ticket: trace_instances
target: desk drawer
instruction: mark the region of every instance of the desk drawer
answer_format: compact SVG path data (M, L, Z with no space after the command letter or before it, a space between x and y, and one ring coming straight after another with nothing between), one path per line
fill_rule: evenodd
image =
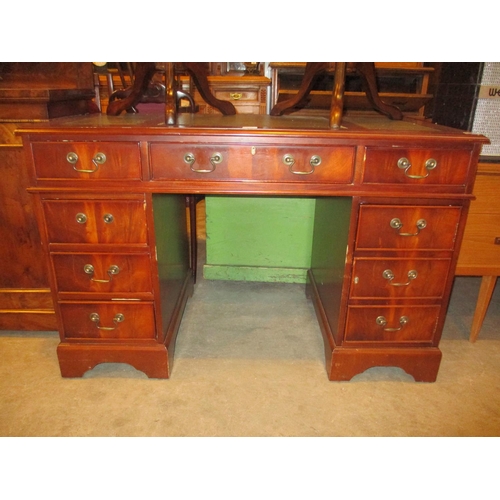
M53 253L52 257L57 283L58 292L87 292L110 293L126 293L131 294L145 292L152 293L150 254L143 254L99 253L87 254L79 253L73 254Z
M144 200L98 200L44 200L43 205L50 244L51 243L147 243L147 230L145 206Z
M461 213L461 207L426 206L374 205L361 205L360 210L359 221L356 242L356 249L375 250L385 249L416 250L434 249L439 250L453 250Z
M42 143L32 143L32 149L37 179L71 179L94 180L141 180L141 164L139 144L135 142L46 142Z
M215 97L219 99L234 102L250 101L257 102L259 101L259 94L257 90L226 90L222 91L215 91Z
M63 334L65 339L152 339L156 337L154 313L154 307L152 303L126 303L97 302L93 303L61 303L60 308L64 329Z
M470 150L438 149L374 148L368 147L366 151L363 181L369 183L424 184L437 184L460 185L465 184L468 173L471 154Z
M350 306L348 310L347 323L345 335L346 342L394 342L398 343L411 342L431 343L434 337L439 316L440 306L412 306L408 307L360 306Z
M279 147L269 146L239 146L217 145L212 146L188 144L158 144L152 143L150 147L153 178L159 180L199 179L218 181L246 180L288 182L313 182L348 183L352 182L355 151L353 147L330 147L320 146L316 147L302 146Z
M390 259L368 258L355 258L353 266L353 276L350 295L353 299L404 298L442 298L448 275L450 263L450 259Z

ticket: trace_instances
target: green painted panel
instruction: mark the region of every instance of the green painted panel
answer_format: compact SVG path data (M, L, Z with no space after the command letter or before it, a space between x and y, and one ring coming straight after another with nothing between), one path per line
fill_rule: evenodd
M310 266L315 207L315 199L307 198L250 196L252 197L232 196L206 196L207 264L204 269L204 277L210 279L260 281L305 282L306 271Z

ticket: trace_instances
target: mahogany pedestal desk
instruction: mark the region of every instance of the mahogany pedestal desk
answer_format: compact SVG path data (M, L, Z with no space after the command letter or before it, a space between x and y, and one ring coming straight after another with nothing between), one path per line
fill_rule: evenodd
M177 126L166 126L163 115L90 116L55 120L20 130L31 167L32 186L44 248L50 258L50 281L61 338L57 351L62 377L77 377L101 362L125 362L155 378L168 378L171 374L175 341L185 305L193 289L185 206L185 194L273 195L312 197L316 200L314 235L306 295L313 301L324 339L327 373L330 380L347 380L373 366L397 366L419 381L435 381L442 356L438 346L445 318L479 156L485 137L407 119L395 122L383 117L346 117L339 129L331 130L327 119L249 115L220 116L202 115L180 116Z

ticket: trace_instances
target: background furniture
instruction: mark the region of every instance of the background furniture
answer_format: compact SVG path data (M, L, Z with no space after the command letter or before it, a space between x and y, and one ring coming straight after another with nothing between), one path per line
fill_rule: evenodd
M346 380L373 366L399 366L420 381L435 381L442 356L439 345L481 145L487 138L410 120L388 121L385 117L348 119L340 130L332 131L324 118L303 120L252 115L214 116L179 116L179 127L158 126L160 116L127 115L116 117L96 115L26 128L20 131L31 158L31 181L43 246L50 259L50 280L61 340L58 355L62 376L75 377L102 362L127 362L151 377L167 378L171 373L176 334L193 284L189 258L185 203L185 193L315 197L314 229L307 292L314 304L324 340L327 373L330 380Z
M474 188L476 199L472 201L457 265L456 274L461 275L482 276L482 280L477 304L470 335L470 341L474 343L478 336L490 302L500 270L500 206L499 202L500 190L500 163L489 163L479 162L478 171Z
M449 63L440 63L439 80L433 105L432 115L434 122L464 130L484 134L490 139L490 143L483 146L474 191L476 198L472 203L456 273L458 275L483 276L469 340L474 343L479 333L496 283L500 264L500 221L498 203L498 195L500 191L500 142L499 129L500 103L495 90L500 87L500 62L484 63L480 62L468 63Z
M431 86L431 78L436 70L433 66L420 62L409 62L393 63L375 62L380 97L385 103L397 106L400 110L406 113L423 117L425 113L425 107L432 99ZM305 71L306 63L294 62L271 62L272 97L271 107L293 96L299 88ZM313 89L308 98L294 113L311 115L323 113L325 109L329 109L331 100L331 90L333 86L333 72L328 72L317 78ZM362 88L361 80L355 75L348 75L346 83L345 106L349 112L369 112L372 108Z
M0 63L0 242L0 330L53 330L57 328L49 285L46 256L42 249L34 212L33 200L27 191L29 180L21 138L15 135L15 130L26 123L47 121L52 118L70 115L88 113L94 96L92 65L79 63Z

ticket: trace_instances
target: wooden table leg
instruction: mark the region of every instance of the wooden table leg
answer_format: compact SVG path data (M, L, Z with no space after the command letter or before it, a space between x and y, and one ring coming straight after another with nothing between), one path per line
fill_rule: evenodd
M497 276L483 276L482 279L476 308L473 319L471 331L469 339L470 342L475 342L483 323L491 298L496 284Z

